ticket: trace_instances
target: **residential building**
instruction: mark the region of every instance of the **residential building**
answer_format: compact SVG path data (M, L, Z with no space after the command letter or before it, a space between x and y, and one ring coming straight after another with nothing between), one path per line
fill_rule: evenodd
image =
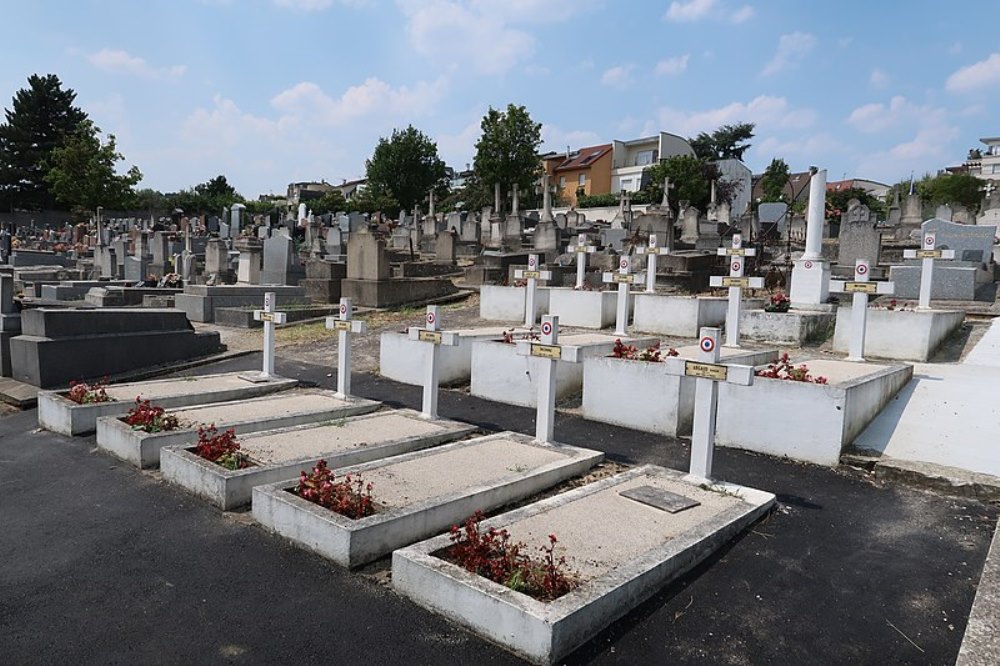
M611 192L613 144L603 144L583 148L573 151L568 149L566 153L550 153L541 156L543 161L544 169L552 181L559 189L562 199L570 206L577 206L577 194L581 191L587 195L606 194Z
M1000 137L988 137L979 139L986 146L985 150L970 151L970 158L964 164L968 172L982 179L995 181L1000 180Z
M730 210L733 217L741 215L748 209L751 199L753 176L751 170L740 160L733 158L715 160L721 180L738 183L730 204Z
M783 189L784 201L790 204L797 201L806 202L808 199L808 187L810 179L810 171L804 172L797 172L789 174L789 178ZM752 200L755 206L763 198L763 188L761 182L763 174L753 174Z
M365 177L360 179L350 180L343 180L342 184L333 188L338 191L344 196L345 200L349 201L359 194L365 187L367 180Z
M631 192L639 191L643 186L642 175L644 170L662 160L679 155L696 156L687 140L679 136L665 132L661 132L654 136L626 141L614 140L613 145L613 162L609 191L618 192L623 190Z
M880 182L864 179L848 179L846 180L827 182L827 192L834 192L856 188L862 189L872 196L882 200L886 199L891 186Z
M325 181L318 182L307 182L289 183L287 191L287 198L288 204L292 209L296 209L300 203L305 203L311 200L319 199L325 194L333 191L337 188Z

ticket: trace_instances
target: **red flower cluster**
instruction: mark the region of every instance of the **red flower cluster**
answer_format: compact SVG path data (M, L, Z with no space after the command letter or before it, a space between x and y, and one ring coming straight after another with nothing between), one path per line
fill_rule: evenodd
M662 351L660 342L658 341L640 353L635 345L625 345L620 339L616 339L612 352L612 358L631 360L636 360L650 362L662 362L663 356L670 357L675 357L679 355L676 349L670 348L665 352Z
M336 481L333 472L329 470L325 460L321 460L313 467L312 474L302 471L295 493L304 499L312 502L352 519L358 519L375 514L375 508L372 498L373 483L365 482L360 475L346 475L343 481Z
M535 332L533 328L530 329L526 332L518 336L515 332L516 328L511 328L511 329L503 331L501 335L501 342L508 344L514 344L516 340L530 340L535 341L539 340L539 335Z
M807 365L803 363L796 367L791 363L787 352L784 352L777 362L769 364L766 369L756 371L755 375L760 377L785 380L819 384L828 384L828 378L821 376L812 377L809 373Z
M108 383L108 378L106 377L92 384L74 381L70 383L70 389L67 395L68 399L79 404L87 404L109 402L114 401L111 397L107 395L106 390Z
M231 470L243 469L251 466L251 462L246 454L240 451L240 445L236 438L234 429L230 428L220 434L213 423L206 428L200 425L198 429L198 442L195 454L209 461Z
M772 312L786 312L789 310L791 303L789 298L783 292L779 292L769 296L769 302L764 306L765 311Z
M136 396L135 406L129 410L124 420L127 425L131 426L133 430L139 430L149 433L168 431L179 428L179 422L177 416L165 414L164 408L151 405L150 400L141 400L141 396Z
M462 526L452 526L450 533L451 545L442 553L446 558L467 570L495 582L543 601L553 600L573 590L579 583L576 575L565 570L565 556L556 557L554 551L558 540L553 533L548 536L549 544L540 548L543 553L541 560L521 552L527 547L521 542L511 542L508 531L492 528L482 531L480 524L483 518L482 512L477 511L475 515L466 519Z

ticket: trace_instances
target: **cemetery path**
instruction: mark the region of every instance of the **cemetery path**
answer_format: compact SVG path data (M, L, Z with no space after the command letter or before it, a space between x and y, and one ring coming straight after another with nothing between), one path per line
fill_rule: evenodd
M34 411L0 418L0 652L9 663L222 662L267 663L329 659L374 664L515 664L519 660L399 597L375 579L385 577L385 562L374 567L376 575L348 573L253 526L244 514L223 514L150 474L131 469L93 448L93 438L68 438L35 430ZM954 663L999 510L982 503L949 499L829 469L723 448L715 454L719 477L777 493L779 508L696 569L596 636L566 661L570 664L869 663ZM617 462L686 468L689 453L687 443L558 414L556 428L560 441L601 449ZM460 391L442 391L440 413L488 428L533 432L534 411L480 400ZM359 372L353 380L357 394L397 406L418 407L422 390ZM329 367L279 359L278 372L331 389ZM188 371L192 374L257 369L261 361L256 354Z

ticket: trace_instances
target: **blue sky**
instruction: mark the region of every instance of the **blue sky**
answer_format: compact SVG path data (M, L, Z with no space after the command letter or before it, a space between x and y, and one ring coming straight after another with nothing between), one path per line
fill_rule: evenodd
M459 169L471 161L482 115L490 105L523 104L543 127L544 148L557 150L643 136L661 130L687 136L739 121L757 122L757 134L745 161L758 173L777 155L798 171L814 164L828 169L830 180L856 176L889 182L961 162L980 137L1000 136L1000 40L1000 1L825 2L737 0L223 0L98 0L7 2L2 10L7 31L0 43L0 104L6 108L31 73L54 73L78 93L77 102L105 132L114 133L128 162L143 170L143 186L173 192L224 173L245 197L284 192L288 182L323 179L333 182L360 177L377 139L411 123L437 141L442 158Z

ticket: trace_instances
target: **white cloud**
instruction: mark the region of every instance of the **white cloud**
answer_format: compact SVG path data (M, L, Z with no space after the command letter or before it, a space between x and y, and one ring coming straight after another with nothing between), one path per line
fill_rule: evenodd
M431 83L420 82L411 88L406 86L394 88L379 78L370 77L361 84L350 87L338 98L334 99L325 93L317 84L310 82L301 82L281 92L272 98L271 105L286 113L285 118L305 117L314 122L329 125L342 125L361 118L384 117L404 119L427 113L442 95L447 85L447 80L443 77Z
M876 103L867 104L854 109L845 121L859 131L872 134L879 133L894 128L908 128L917 126L940 125L945 123L947 114L944 109L928 106L915 105L907 101L905 97L897 95L891 98L888 104Z
M880 89L884 88L890 83L890 76L883 70L876 67L871 72L869 82L872 87Z
M547 151L564 151L568 145L573 149L600 144L608 142L595 132L584 130L564 130L556 125L548 124L543 124L541 132L542 138L542 150Z
M335 0L271 0L276 7L294 10L303 12L318 11L322 11L327 9L335 4ZM350 6L363 6L369 4L369 0L338 0L341 5Z
M952 92L968 92L985 89L1000 84L1000 52L991 54L987 59L961 68L949 76L946 82L946 89Z
M729 17L731 22L735 24L741 24L752 18L755 14L755 10L750 5L746 5L733 12Z
M768 76L797 65L796 61L809 53L815 47L816 39L814 35L797 31L780 37L776 53L772 59L764 68L761 75Z
M816 112L807 108L792 108L785 97L761 95L747 102L734 102L718 108L701 111L683 111L668 107L660 108L657 112L655 121L647 123L644 129L644 134L652 133L661 130L687 136L693 136L703 131L711 132L722 125L743 122L753 122L761 129L802 129L814 126L816 119Z
M632 75L635 66L631 63L610 68L603 73L601 79L601 84L618 89L625 89L632 86L634 82Z
M167 67L153 67L141 57L134 56L123 50L105 48L87 56L89 62L100 69L112 72L120 72L150 79L171 79L180 77L186 72L186 65L174 65Z
M752 145L751 152L765 160L775 157L799 157L803 161L814 164L827 154L846 152L846 147L841 138L836 138L827 132L821 132L817 134L803 137L797 137L791 140L781 140L773 136L765 138Z
M727 9L719 0L673 0L663 18L668 21L675 22L696 22L704 19L727 20L735 24L743 23L755 15L755 11L751 5L744 5L734 10Z
M851 35L846 37L838 38L837 43L838 47L845 48L849 46L853 43L854 39Z
M665 59L658 62L655 69L656 74L661 75L676 75L685 71L689 61L689 53L681 56L676 56Z
M481 135L481 113L477 113L478 117L467 125L458 134L439 134L435 139L440 157L448 164L457 169L464 169L466 163L471 164L475 151L475 144Z

